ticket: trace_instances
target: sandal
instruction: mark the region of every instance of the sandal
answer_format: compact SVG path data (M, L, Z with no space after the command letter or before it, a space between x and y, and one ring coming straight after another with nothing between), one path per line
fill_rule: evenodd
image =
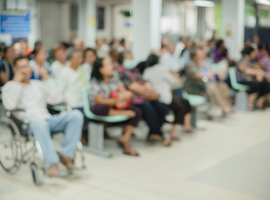
M156 134L152 134L148 137L147 141L150 142L158 142L162 140L162 137L160 135Z
M171 138L173 141L180 141L180 138L176 135L172 135Z
M162 141L162 145L165 147L167 147L171 146L172 141L169 139L165 139Z
M48 178L49 177L55 177L59 176L59 172L58 165L57 164L53 164L47 171Z
M61 163L67 167L67 169L72 170L78 169L77 168L74 164L71 158L67 157L66 157L59 155L60 161Z
M130 156L136 157L140 156L139 155L137 151L130 147L128 143L123 143L119 140L118 142L119 146L123 149L123 153Z

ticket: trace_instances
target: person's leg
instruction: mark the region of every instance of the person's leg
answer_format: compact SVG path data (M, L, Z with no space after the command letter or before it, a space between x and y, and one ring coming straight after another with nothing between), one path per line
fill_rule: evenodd
M269 85L267 81L266 80L265 78L262 82L258 83L259 87L259 97L256 103L257 107L259 108L263 108L264 104L266 100L266 96L269 92Z
M128 109L136 113L135 117L131 118L128 122L128 126L127 124L124 131L124 134L120 137L119 142L119 143L123 148L124 153L133 156L137 156L139 155L136 150L133 149L130 145L130 138L133 133L134 127L136 127L138 125L140 118L141 120L142 113L140 109L134 106L132 106L132 107Z
M249 90L247 91L248 93L248 103L247 108L249 109L253 109L254 107L254 103L258 95L260 88L259 89L259 84L256 82L248 81L250 82L246 81L244 82L240 82L241 84L249 86Z
M185 110L184 122L183 127L185 132L190 133L194 132L193 131L193 129L191 123L191 117L192 107L189 102L188 100L181 98L181 101L184 106Z
M157 114L158 114L158 122L157 126L158 124L160 131L165 121L165 118L168 112L168 107L167 105L162 103L158 101L152 101L151 104L154 108L155 109Z
M150 135L155 134L162 136L161 130L160 129L158 125L157 127L158 122L157 113L153 107L152 106L152 105L146 102L142 104L138 104L137 107L139 107L142 111L143 112L142 116L144 120L148 126L149 128L149 132L148 137L149 139Z
M59 158L56 152L52 143L51 136L51 132L49 124L47 120L45 119L33 119L31 120L30 121L30 127L34 137L39 143L43 152L45 162L45 166L47 169L51 167L52 165L60 163L59 162Z
M61 114L52 116L49 120L49 122L50 128L52 132L57 132L64 131L65 135L65 139L62 145L60 154L64 157L73 158L76 150L77 142L80 140L81 136L81 132L83 124L83 116L81 112L77 110L71 110L73 111L63 113Z
M87 146L88 144L88 124L91 120L85 116L83 109L84 108L73 108L74 110L78 110L83 114L84 118L83 128L82 133L81 141L84 146Z

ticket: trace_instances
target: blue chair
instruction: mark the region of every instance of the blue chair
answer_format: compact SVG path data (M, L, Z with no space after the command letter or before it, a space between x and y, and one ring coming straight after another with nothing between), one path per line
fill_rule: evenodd
M230 69L229 67L229 74L232 88L235 90L236 90L235 100L235 104L238 109L242 110L246 110L247 100L248 97L246 91L250 90L249 89L249 86L244 85L237 82L236 72L236 68L235 67L231 67Z
M84 114L87 118L91 120L88 124L88 147L84 147L84 150L88 152L93 153L100 156L107 157L111 157L112 155L113 154L104 151L104 135L103 137L104 129L104 123L118 123L126 121L129 119L128 117L123 115L109 116L100 116L96 115L91 112L89 103L88 94L90 87L91 86L86 86L82 88L83 96L83 100L84 104L83 108Z
M191 105L192 107L191 123L194 128L197 129L198 129L197 124L198 116L197 107L200 105L204 104L206 101L206 100L203 96L197 95L193 95L189 94L185 91L183 91L183 98L187 99Z

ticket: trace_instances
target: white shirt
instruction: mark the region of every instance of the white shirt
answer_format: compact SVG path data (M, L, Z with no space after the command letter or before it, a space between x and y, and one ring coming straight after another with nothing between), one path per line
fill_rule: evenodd
M15 113L15 116L20 120L27 121L34 118L42 118L47 119L51 117L47 109L47 104L57 104L63 101L62 95L60 95L59 90L54 83L55 82L51 79L44 82L37 80L30 80L30 84L19 83L14 81L10 81L6 83L2 90L4 108L5 107L7 110L22 109L26 110L26 113L22 112Z
M82 66L80 66L76 71L69 67L65 68L62 72L59 78L59 88L61 92L61 93L64 97L64 101L68 104L73 108L79 108L83 107L83 101L82 88L85 83L89 83L89 77L86 76L86 72Z
M182 67L180 62L180 58L175 57L175 56L168 52L166 52L161 56L160 60L160 64L170 70L174 72L178 72L180 71Z
M160 66L159 64L152 67L146 68L145 72L144 70L143 78L148 81L151 82L154 87L160 96L159 99L159 101L165 104L170 105L172 101L172 97L171 86L175 81L175 79L173 75L171 74L169 70L161 65Z
M185 47L185 44L183 42L179 41L176 46L175 49L174 55L177 59L178 58L182 55L181 54Z
M52 77L58 79L59 79L60 76L63 70L64 68L65 70L65 68L70 66L70 62L67 61L64 65L60 62L57 60L56 60L52 63L51 67L52 73Z
M40 68L37 64L35 60L31 60L30 62L29 60L29 65L32 69L34 77L33 78L37 80L41 79L40 78L39 73L39 68ZM42 66L48 73L49 74L51 75L51 71L50 64L46 61L45 61Z
M88 63L86 62L84 63L83 63L82 67L83 67L86 73L86 77L88 81L89 80L91 79L91 75L93 67Z

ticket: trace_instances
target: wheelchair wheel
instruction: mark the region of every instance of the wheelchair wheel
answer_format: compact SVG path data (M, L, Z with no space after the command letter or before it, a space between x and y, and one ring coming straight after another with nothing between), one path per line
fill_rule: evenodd
M9 173L14 173L18 170L19 166L20 168L22 151L21 146L20 133L16 125L11 119L7 118L0 118L0 164L5 171Z
M32 162L30 165L31 172L32 174L32 178L35 185L39 186L43 184L44 182L44 177L43 172L38 166L35 162Z

